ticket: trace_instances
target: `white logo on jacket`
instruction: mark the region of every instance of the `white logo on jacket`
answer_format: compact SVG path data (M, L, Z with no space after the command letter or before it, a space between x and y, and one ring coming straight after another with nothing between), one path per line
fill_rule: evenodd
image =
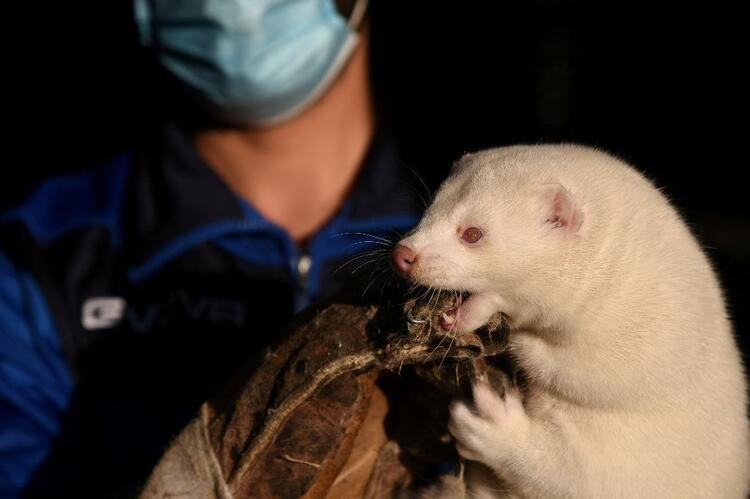
M126 301L119 297L94 297L86 300L83 305L81 318L83 327L88 330L94 330L111 328L122 320L126 306Z

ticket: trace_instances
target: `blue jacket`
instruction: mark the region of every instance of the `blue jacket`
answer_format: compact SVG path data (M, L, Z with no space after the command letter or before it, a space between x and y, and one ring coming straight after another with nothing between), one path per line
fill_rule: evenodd
M413 184L400 165L391 142L383 133L376 139L353 189L339 213L309 241L304 255L283 230L263 218L252 206L235 196L201 160L180 128L168 124L151 141L97 170L81 175L51 179L39 187L24 204L0 216L0 497L33 496L101 497L132 494L146 476L171 437L188 421L202 401L214 395L241 363L272 342L294 312L338 290L359 261L337 272L336 268L356 253L375 247L373 242L410 229L418 219L419 206L413 202Z

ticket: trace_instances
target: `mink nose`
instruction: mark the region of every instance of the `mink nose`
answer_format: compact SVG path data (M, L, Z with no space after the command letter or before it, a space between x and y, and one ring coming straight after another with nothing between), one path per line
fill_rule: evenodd
M397 244L393 250L392 255L392 263L397 272L403 275L406 275L410 273L417 259L417 255L415 251L408 247L400 244Z

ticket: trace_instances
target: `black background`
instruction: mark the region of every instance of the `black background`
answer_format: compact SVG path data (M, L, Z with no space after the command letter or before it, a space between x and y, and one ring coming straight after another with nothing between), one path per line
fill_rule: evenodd
M738 9L718 4L649 4L539 0L520 2L469 1L457 2L371 0L374 71L381 103L401 141L405 161L434 185L445 173L450 163L464 152L490 146L521 142L574 141L602 147L633 163L661 185L692 226L717 267L726 290L737 331L746 353L750 331L748 271L750 264L750 219L744 177L747 162L744 141L747 123L745 27ZM47 175L80 170L97 165L137 140L144 124L159 114L160 102L150 65L137 44L129 1L120 0L76 2L27 2L6 12L5 116L6 153L0 175L0 207L18 203L33 185Z

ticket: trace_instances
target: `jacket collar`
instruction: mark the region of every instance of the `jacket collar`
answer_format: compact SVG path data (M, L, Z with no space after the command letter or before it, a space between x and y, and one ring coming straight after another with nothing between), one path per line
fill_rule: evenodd
M130 241L138 242L132 253L131 278L138 280L171 259L194 246L231 234L266 233L284 240L286 245L293 244L287 234L279 227L266 219L248 203L236 196L197 152L188 137L177 125L165 124L155 140L135 153L128 200L130 206L125 211L131 218L125 221ZM388 132L382 131L377 134L361 168L350 195L340 211L322 233L335 224L337 232L374 231L398 227L408 228L418 220L419 206L415 200L415 191L399 159L393 138Z

